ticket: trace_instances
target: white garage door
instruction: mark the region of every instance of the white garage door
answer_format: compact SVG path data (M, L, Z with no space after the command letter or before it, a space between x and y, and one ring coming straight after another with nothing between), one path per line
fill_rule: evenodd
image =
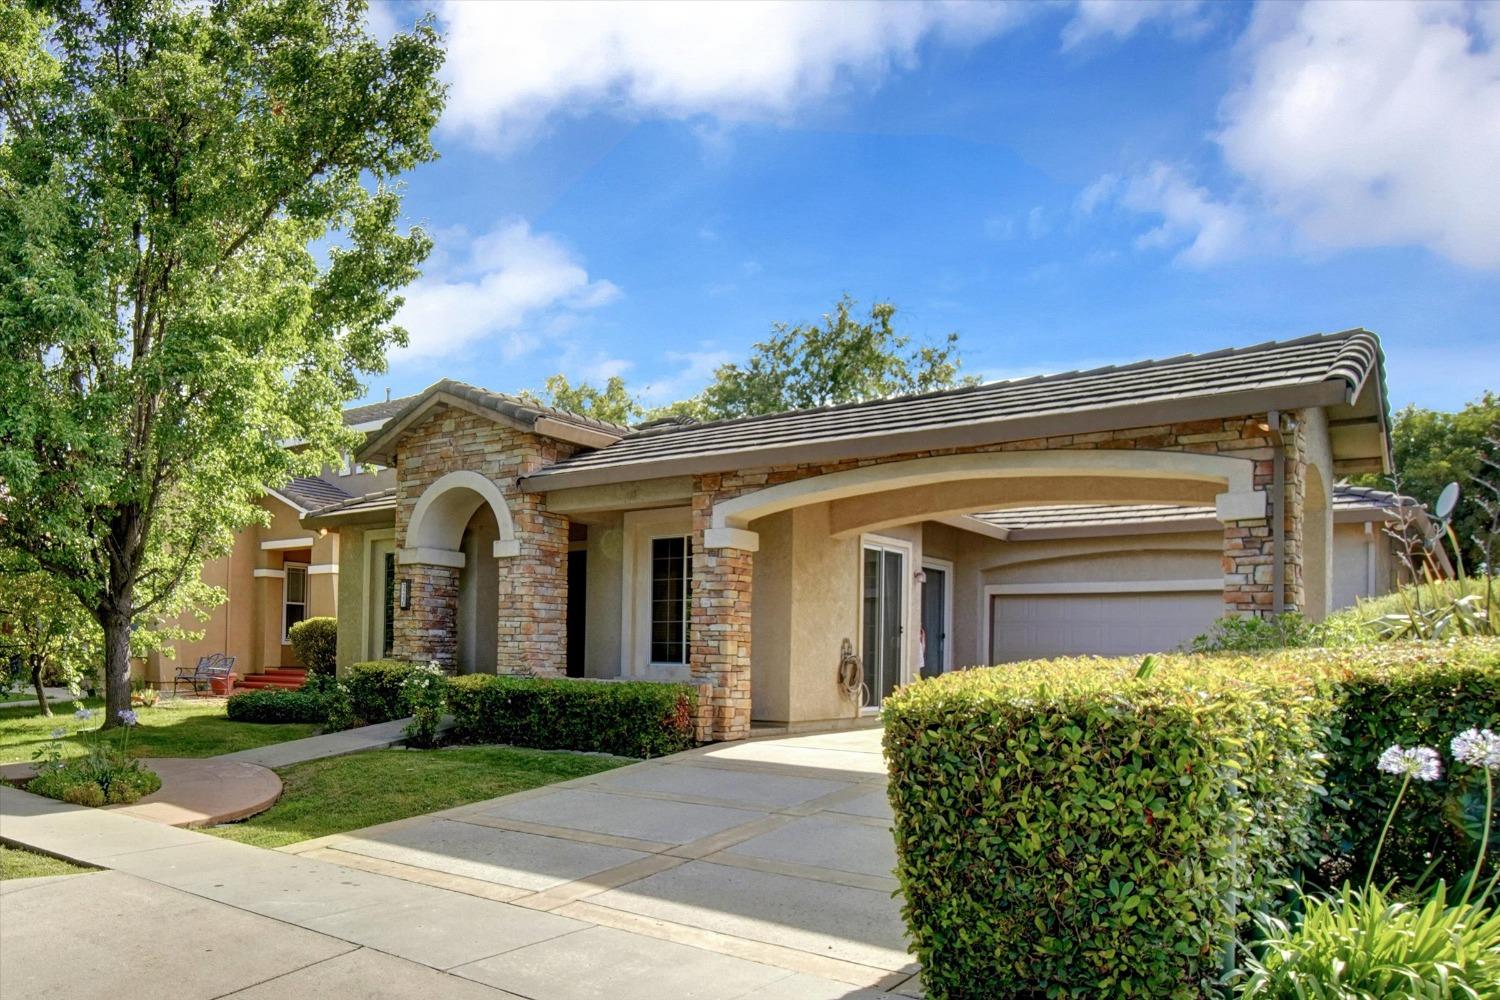
M1019 595L992 596L991 612L991 663L1067 655L1123 655L1172 650L1203 632L1223 613L1222 594L1216 590L1173 592Z

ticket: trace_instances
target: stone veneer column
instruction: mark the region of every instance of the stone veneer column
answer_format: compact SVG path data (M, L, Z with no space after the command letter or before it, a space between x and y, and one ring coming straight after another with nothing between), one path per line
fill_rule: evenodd
M508 496L519 545L518 555L500 560L497 594L497 672L504 674L566 676L569 524L567 517L545 511L541 497L516 491Z
M693 500L693 574L690 598L690 666L694 680L707 685L710 694L705 703L700 695L698 729L708 731L715 740L735 740L749 737L751 712L751 657L752 553L738 548L705 548L704 537L719 483L718 476L701 476Z
M393 626L393 656L398 659L419 662L435 662L451 673L456 663L456 620L458 593L458 570L449 567L425 564L406 564L397 567L397 582L398 592L402 580L410 580L410 606L406 609L396 608Z
M1224 602L1226 615L1255 615L1269 618L1275 615L1275 545L1272 516L1269 508L1265 518L1225 521L1222 565L1225 583ZM1296 430L1283 435L1285 491L1283 554L1284 567L1283 612L1300 612L1304 606L1302 568L1302 558L1307 459L1304 422L1298 419ZM1268 503L1274 488L1274 465L1272 459L1257 459L1254 466L1255 489L1266 491Z

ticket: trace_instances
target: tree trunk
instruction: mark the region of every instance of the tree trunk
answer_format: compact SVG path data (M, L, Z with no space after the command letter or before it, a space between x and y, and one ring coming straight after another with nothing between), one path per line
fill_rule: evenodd
M131 696L130 655L130 616L116 612L107 612L99 617L104 634L105 711L104 728L111 728L119 724L119 713L129 709Z
M43 664L41 658L39 657L34 660L31 671L31 679L38 701L42 715L49 718L53 715L45 693L42 677Z

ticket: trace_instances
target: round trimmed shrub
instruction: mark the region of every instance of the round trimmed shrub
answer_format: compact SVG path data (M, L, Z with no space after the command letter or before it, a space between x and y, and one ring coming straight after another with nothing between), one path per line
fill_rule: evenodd
M289 632L289 641L295 655L308 670L315 674L334 674L336 667L337 645L337 618L323 616L308 618L292 626Z

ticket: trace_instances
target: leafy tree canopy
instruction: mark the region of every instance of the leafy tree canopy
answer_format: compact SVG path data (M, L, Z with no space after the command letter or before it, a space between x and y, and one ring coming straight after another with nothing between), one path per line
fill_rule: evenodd
M431 243L421 231L398 232L398 175L434 155L428 138L442 107L440 40L427 20L383 45L367 34L361 0L224 0L209 4L173 0L43 1L0 5L0 497L0 543L26 553L62 581L104 629L109 723L128 702L128 640L131 626L165 612L205 558L223 550L231 531L263 516L255 500L293 475L314 472L355 442L340 420L342 403L360 394L360 374L382 371L387 347L405 340L392 321L401 301L393 291L414 279Z
M911 347L910 338L896 334L892 322L897 308L889 303L875 303L865 321L854 316L855 303L846 294L820 324L774 325L770 339L756 344L744 366L731 363L719 367L712 382L696 401L701 419L720 419L771 413L943 389L977 380L959 378L958 334L950 333L940 344Z
M1485 464L1486 434L1493 434L1500 423L1500 396L1488 391L1456 412L1442 412L1409 405L1395 414L1391 432L1395 479L1400 491L1432 506L1446 483L1457 482L1461 488L1461 500L1453 518L1453 528L1464 549L1464 559L1473 566L1482 558L1474 537L1488 521L1476 499L1482 492L1475 480L1477 476L1496 484L1497 472ZM1366 483L1378 485L1378 478L1367 477Z
M909 337L897 335L892 324L897 308L889 303L875 303L866 321L855 316L855 303L846 294L820 324L798 325L776 324L769 339L755 345L745 364L725 364L716 370L713 382L698 396L648 410L627 389L623 379L615 375L599 390L585 381L574 387L562 374L550 377L542 394L522 393L564 410L624 424L633 423L644 415L653 419L675 416L709 420L764 414L936 390L975 383L975 378L959 378L958 334L949 334L940 344L912 347Z
M573 386L563 374L556 374L547 378L542 392L522 391L522 398L567 412L615 424L629 425L640 419L644 411L640 403L627 389L624 379L619 376L610 376L602 388L598 388L585 381Z

